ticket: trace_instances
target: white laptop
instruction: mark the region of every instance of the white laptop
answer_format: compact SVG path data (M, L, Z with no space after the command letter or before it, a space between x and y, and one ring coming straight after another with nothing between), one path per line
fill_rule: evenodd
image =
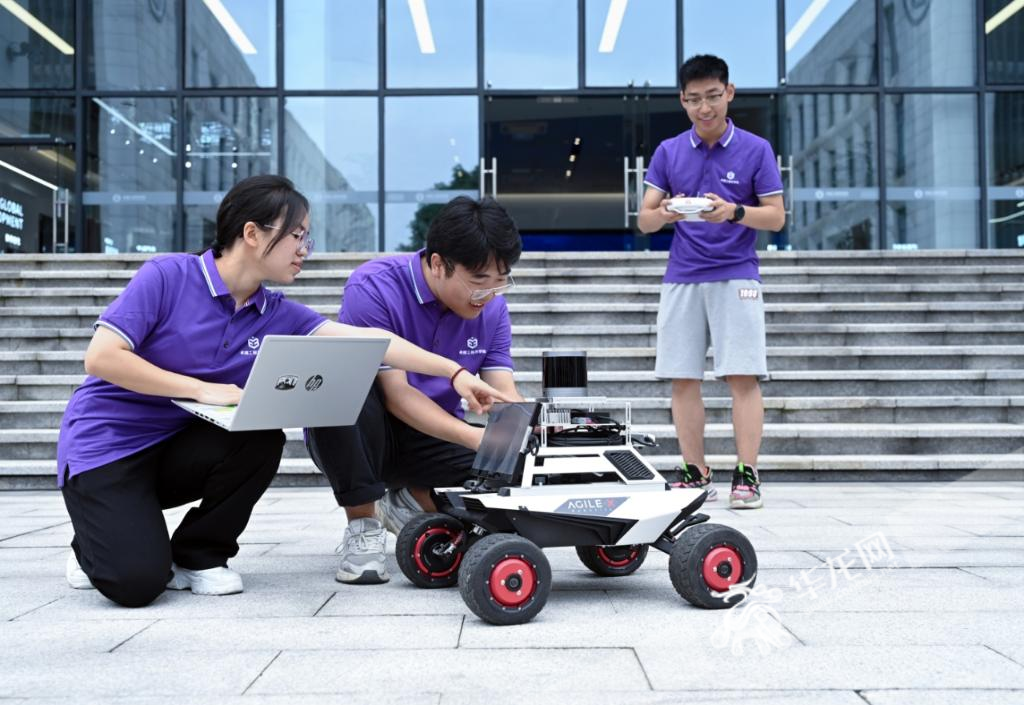
M263 339L238 406L220 406L185 400L172 400L176 404L199 417L230 431L241 431L306 427L353 425L357 419L390 341L382 338L354 338L348 337L267 335Z

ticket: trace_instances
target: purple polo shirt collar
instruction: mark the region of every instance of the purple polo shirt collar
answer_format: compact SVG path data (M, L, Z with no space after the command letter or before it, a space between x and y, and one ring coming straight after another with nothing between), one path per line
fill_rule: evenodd
M409 258L407 268L410 274L410 281L412 288L417 300L420 304L425 304L437 301L427 282L423 273L422 264L425 248L418 251Z
M735 134L735 126L731 119L727 117L727 128L721 137L715 143L726 149L732 141ZM692 147L698 150L704 143L698 134L694 125L689 132L689 140Z
M212 297L231 296L230 291L220 275L215 263L214 250L208 249L199 259L199 265ZM262 283L257 291L245 303L242 308L251 305L255 306L261 315L266 312L267 302L266 291Z

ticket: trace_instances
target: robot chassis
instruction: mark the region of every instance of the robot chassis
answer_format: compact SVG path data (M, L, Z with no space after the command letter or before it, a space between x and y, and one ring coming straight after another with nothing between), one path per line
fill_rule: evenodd
M467 606L482 620L501 625L526 623L543 609L551 589L552 572L542 548L572 546L583 564L599 576L628 576L641 567L651 546L669 555L669 577L678 594L693 605L711 609L730 608L748 594L756 579L757 557L747 537L731 527L707 523L709 516L697 512L708 497L703 489L673 487L636 449L636 445L654 445L653 438L632 435L630 401L585 397L496 405L474 464L475 478L462 487L434 490L438 513L420 514L400 531L395 552L402 573L419 588L458 587ZM501 423L501 415L519 416L519 423Z

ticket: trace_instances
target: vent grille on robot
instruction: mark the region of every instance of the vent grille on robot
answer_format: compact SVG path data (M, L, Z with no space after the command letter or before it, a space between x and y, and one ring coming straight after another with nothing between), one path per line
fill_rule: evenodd
M607 451L603 454L610 462L630 480L650 480L654 478L654 474L630 451Z

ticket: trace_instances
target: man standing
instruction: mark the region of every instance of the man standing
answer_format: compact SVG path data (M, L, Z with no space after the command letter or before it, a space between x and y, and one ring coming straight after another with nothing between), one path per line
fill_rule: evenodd
M478 374L510 401L521 401L513 380L510 319L502 294L514 286L510 271L521 255L521 239L514 222L495 200L457 197L445 206L431 222L424 249L412 254L384 257L358 267L346 283L339 322L383 328L462 365L455 374ZM483 435L483 428L465 423L459 397L449 381L383 367L354 427L307 428L307 446L314 463L327 475L339 505L344 507L349 520L340 549L341 559L336 580L347 583L382 583L390 579L385 566L386 529L396 534L417 513L436 510L431 495L431 488L460 485L470 477L474 457Z
M658 145L645 177L646 190L638 221L642 232L655 232L668 223L676 224L659 303L656 376L672 380L672 414L683 456L682 486L706 488L712 500L717 495L704 454L704 409L701 388L709 340L714 350L714 376L727 380L732 398L732 415L738 462L733 473L730 506L737 509L762 507L757 463L763 428L763 404L758 380L767 379L764 309L756 249L756 230L780 231L785 225L782 182L773 151L768 141L736 127L726 115L736 89L729 81L727 63L714 55L696 55L678 69L682 105L693 127ZM713 210L700 214L704 222L683 222L683 216L666 208L672 195L710 198Z

